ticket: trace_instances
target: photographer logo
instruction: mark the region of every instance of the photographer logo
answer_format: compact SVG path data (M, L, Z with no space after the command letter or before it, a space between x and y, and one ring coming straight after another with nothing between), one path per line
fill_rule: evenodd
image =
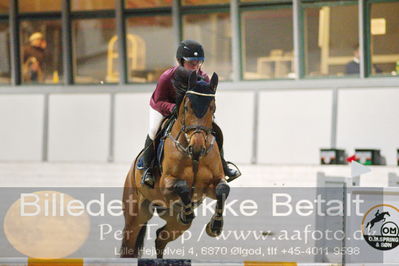
M399 221L399 209L393 205L385 204L381 204L371 207L365 214L362 221L362 233L367 243L374 248L380 250L391 250L399 245L399 229L398 225Z

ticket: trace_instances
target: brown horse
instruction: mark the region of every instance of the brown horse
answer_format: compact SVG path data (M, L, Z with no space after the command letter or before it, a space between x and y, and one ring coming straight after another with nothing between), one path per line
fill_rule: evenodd
M216 108L215 103L215 94L218 81L217 73L213 74L210 83L197 79L196 72L189 72L180 68L176 73L182 82L174 84L177 91L177 100L178 114L170 131L166 136L164 146L164 156L161 166L162 171L158 168L153 170L157 178L154 190L140 183L143 171L136 168L139 155L136 159L126 178L123 197L123 205L125 221L124 234L121 250L121 257L139 257L142 249L147 223L152 217L155 208L158 212L159 216L166 221L165 225L156 231L155 246L158 258L162 258L166 245L180 236L189 228L195 216L193 211L194 207L199 205L205 197L217 200L214 214L207 226L206 231L209 236L214 237L220 235L223 225L223 208L230 189L226 182L218 147L215 143L215 137L212 130L213 116Z

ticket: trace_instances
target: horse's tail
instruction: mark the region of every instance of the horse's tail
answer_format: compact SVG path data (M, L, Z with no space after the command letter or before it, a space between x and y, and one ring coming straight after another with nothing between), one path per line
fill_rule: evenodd
M136 240L136 249L140 257L140 254L143 248L144 243L144 239L146 234L147 221L141 228Z

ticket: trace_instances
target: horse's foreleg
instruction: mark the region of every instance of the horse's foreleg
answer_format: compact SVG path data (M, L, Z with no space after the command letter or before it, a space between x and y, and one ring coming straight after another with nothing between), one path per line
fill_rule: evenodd
M157 258L162 259L163 257L164 250L167 244L172 241L176 239L184 233L191 225L191 223L185 224L179 223L176 219L177 213L174 214L167 217L160 217L167 221L166 225L165 225L161 228L157 230L156 235L155 246L157 254Z
M145 231L146 227L144 224L138 225L130 224L126 224L123 230L123 236L122 245L120 251L120 257L123 258L137 258L139 255L139 250L136 246L137 240L139 237L140 233L143 234L145 233L140 230L144 229Z
M130 201L128 199L125 203L124 213L125 211L125 226L123 230L123 237L122 244L120 252L120 257L131 257L135 258L139 257L143 245L146 228L147 221L152 217L152 213L149 208L148 204L140 204L134 200Z
M173 186L173 190L180 198L183 204L183 206L182 210L179 215L179 221L185 225L190 224L195 217L193 210L190 194L190 189L187 184L188 183L184 180L177 180Z
M224 179L222 179L218 184L215 189L215 193L217 202L216 205L215 212L210 221L207 225L206 230L207 234L212 237L214 237L219 236L222 230L223 226L223 212L225 201L226 200L228 196L230 191L230 187L229 187Z

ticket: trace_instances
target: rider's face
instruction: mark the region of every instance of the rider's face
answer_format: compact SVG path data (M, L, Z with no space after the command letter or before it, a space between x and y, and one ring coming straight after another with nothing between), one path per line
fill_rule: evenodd
M198 71L202 65L203 61L195 60L191 60L193 61L184 61L184 64L183 65L185 69L189 70L193 70Z

